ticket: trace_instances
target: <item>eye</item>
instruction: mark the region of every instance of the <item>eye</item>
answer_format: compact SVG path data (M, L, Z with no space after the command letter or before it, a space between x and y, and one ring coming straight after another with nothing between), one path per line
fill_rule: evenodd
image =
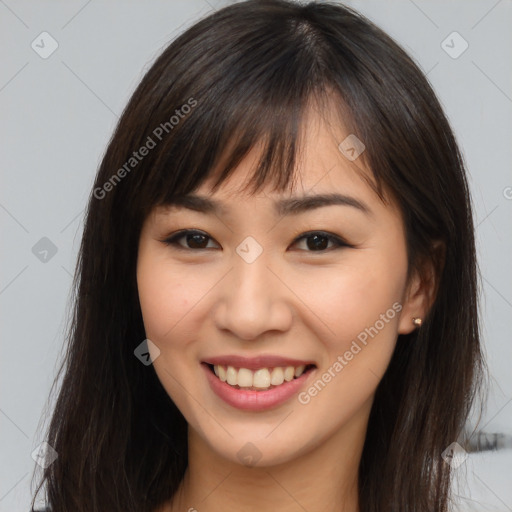
M338 236L321 231L315 231L306 233L295 239L294 244L302 240L306 241L307 252L326 252L327 246L329 243L333 243L335 247L331 247L330 250L343 247L353 247Z
M178 249L206 249L205 244L210 237L205 233L195 230L183 230L162 241L167 245L171 245L174 246ZM188 246L184 246L178 242L183 239L186 240L185 244L191 244Z
M306 240L306 252L324 252L338 248L345 247L353 247L338 236L321 231L315 231L303 234L295 239L292 246L303 240ZM208 246L208 240L214 240L203 232L196 230L183 230L162 241L167 245L176 247L177 249L190 250L213 248ZM186 246L179 242L184 239ZM329 243L335 245L328 248Z

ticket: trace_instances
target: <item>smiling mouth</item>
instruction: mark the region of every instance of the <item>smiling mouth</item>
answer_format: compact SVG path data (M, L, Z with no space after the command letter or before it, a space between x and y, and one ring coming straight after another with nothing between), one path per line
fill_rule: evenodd
M316 367L314 364L268 368L262 368L254 370L223 365L216 365L204 363L218 379L236 389L260 391L266 391L280 386L298 378L308 373Z

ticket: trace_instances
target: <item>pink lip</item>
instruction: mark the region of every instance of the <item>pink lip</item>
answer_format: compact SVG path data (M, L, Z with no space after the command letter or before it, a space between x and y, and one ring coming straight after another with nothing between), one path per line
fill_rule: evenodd
M298 393L314 371L314 369L304 373L299 377L275 387L265 391L245 390L235 388L228 384L222 381L214 374L206 363L201 364L206 374L207 379L214 393L231 406L244 410L261 411L279 406ZM294 367L294 364L289 365ZM275 366L281 366L280 364Z
M251 358L233 355L229 355L225 356L219 356L206 359L203 362L214 365L232 366L236 368L245 368L253 370L264 368L269 368L293 366L296 367L303 365L316 364L312 361L306 361L295 359L284 358L279 356L267 355L263 355Z

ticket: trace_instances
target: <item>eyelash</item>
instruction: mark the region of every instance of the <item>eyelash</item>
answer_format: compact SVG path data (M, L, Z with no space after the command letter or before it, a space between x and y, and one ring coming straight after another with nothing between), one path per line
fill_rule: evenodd
M305 252L317 253L324 253L329 252L335 249L347 248L351 248L355 246L349 244L340 237L323 231L311 231L302 234L293 241L292 245L303 239L306 239L315 235L319 235L323 238L327 238L329 242L333 242L337 246L326 249L315 251L311 251L305 250ZM168 246L172 246L178 250L191 251L204 251L212 248L203 248L195 249L181 246L178 242L187 235L201 235L210 240L214 240L204 232L197 230L182 230L161 241Z

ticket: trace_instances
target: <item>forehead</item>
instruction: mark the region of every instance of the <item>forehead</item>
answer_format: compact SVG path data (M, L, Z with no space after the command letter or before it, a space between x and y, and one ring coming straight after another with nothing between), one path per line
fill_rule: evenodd
M228 143L217 165L211 169L204 181L191 192L183 196L174 196L163 205L163 210L182 208L223 216L249 211L262 211L279 216L311 210L317 206L332 204L343 204L354 207L345 211L359 211L368 214L383 213L383 209L397 210L396 205L391 199L393 195L382 189L380 197L374 175L365 162L365 145L340 119L334 105L330 110L313 104L306 111L302 121L293 176L285 191L276 191L272 186L282 169L275 163L271 166L271 176L273 183L265 183L254 191L250 185L263 155L265 146L263 141L258 141L218 187L214 187L229 158L231 147Z
M340 165L339 162L326 160L327 166L318 158L305 159L300 175L300 184L294 188L281 192L274 192L264 188L260 192L249 193L244 190L250 167L250 160L244 160L233 173L214 193L211 189L211 185L207 182L191 193L175 197L172 203L165 205L158 213L166 214L172 211L191 211L227 219L238 219L242 217L252 222L260 214L276 218L291 217L308 212L317 211L322 207L335 205L343 206L343 216L358 222L364 219L374 224L379 221L383 221L396 215L396 208L385 206L377 194L367 182L367 175L352 166ZM327 155L325 147L322 154ZM336 153L335 158L340 158Z
M262 144L259 143L252 148L231 175L223 181L219 188L214 192L212 188L222 170L222 160L209 176L194 192L200 195L218 198L224 202L246 201L251 198L265 198L283 203L285 198L300 197L318 194L346 194L357 194L372 202L380 199L376 191L378 187L372 172L365 163L363 157L365 149L363 141L338 122L334 122L331 116L320 115L314 110L309 113L303 124L293 178L285 191L274 192L270 185L263 186L257 193L246 191L249 182L255 172L262 155ZM273 174L281 172L275 165L272 170ZM278 208L275 213L281 213Z

